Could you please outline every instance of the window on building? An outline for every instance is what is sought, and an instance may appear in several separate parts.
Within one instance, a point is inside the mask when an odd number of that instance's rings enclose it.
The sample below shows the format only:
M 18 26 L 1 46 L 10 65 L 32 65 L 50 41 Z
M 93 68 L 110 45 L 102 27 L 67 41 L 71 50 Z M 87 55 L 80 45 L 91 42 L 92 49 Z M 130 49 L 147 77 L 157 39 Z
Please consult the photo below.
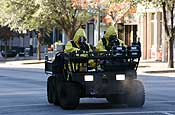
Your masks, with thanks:
M 160 12 L 160 18 L 161 22 L 163 17 L 162 16 L 162 12 Z
M 151 13 L 151 20 L 154 20 L 155 18 L 155 13 Z
M 162 45 L 162 31 L 163 33 L 162 28 L 163 24 L 162 17 L 162 12 L 160 12 L 160 39 L 159 44 L 160 48 Z
M 155 28 L 154 30 L 155 24 L 154 26 L 155 22 L 155 13 L 151 13 L 151 44 L 153 47 L 154 43 L 154 34 L 155 34 L 154 32 Z
M 58 34 L 57 40 L 58 39 L 57 41 L 59 41 L 63 42 L 62 33 L 63 33 L 62 29 L 60 29 L 57 34 Z

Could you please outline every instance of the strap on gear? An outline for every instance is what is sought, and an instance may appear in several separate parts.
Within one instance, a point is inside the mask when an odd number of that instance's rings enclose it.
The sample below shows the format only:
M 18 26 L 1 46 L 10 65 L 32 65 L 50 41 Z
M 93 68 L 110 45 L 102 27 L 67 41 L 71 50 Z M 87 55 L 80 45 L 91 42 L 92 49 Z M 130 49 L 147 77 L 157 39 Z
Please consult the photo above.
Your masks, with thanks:
M 74 41 L 72 40 L 70 41 L 73 47 L 78 48 Z
M 107 51 L 110 51 L 111 47 L 107 46 L 107 42 L 105 38 L 103 36 L 102 41 L 102 42 L 104 46 Z

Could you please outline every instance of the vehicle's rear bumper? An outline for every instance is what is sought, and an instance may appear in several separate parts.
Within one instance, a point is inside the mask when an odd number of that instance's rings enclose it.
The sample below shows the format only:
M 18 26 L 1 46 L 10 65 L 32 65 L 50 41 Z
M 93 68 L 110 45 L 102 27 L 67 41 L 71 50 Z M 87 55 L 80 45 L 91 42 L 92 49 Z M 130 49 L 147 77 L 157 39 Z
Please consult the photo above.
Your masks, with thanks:
M 84 92 L 86 97 L 104 97 L 108 95 L 115 94 L 121 94 L 125 93 L 125 88 L 128 82 L 128 79 L 136 79 L 132 76 L 128 76 L 127 73 L 128 72 L 118 73 L 110 73 L 104 72 L 106 73 L 73 73 L 75 74 L 71 75 L 75 77 L 72 77 L 72 81 L 80 83 L 83 87 Z M 116 74 L 119 75 L 125 75 L 125 80 L 116 80 Z M 85 76 L 86 75 L 91 75 L 90 77 L 94 76 L 93 77 L 93 79 L 91 78 L 86 81 Z

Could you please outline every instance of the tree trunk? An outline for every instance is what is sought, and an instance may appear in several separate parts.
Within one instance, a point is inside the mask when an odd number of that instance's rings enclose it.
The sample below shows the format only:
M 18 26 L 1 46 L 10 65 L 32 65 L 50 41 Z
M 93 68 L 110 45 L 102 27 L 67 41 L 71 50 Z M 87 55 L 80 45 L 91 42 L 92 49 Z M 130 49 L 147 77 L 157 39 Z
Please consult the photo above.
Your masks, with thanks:
M 78 29 L 74 30 L 71 31 L 69 30 L 64 30 L 68 38 L 68 40 L 72 40 L 75 34 Z
M 168 9 L 166 8 L 167 6 L 167 2 L 163 1 L 165 2 L 162 2 L 162 6 L 163 12 L 164 22 L 165 30 L 166 34 L 169 39 L 168 42 L 168 67 L 170 68 L 174 68 L 173 55 L 174 54 L 173 51 L 174 38 L 172 37 L 174 37 L 173 32 L 174 34 L 173 24 L 174 26 L 173 22 L 174 16 L 173 17 L 174 12 L 173 14 L 174 8 L 174 3 L 172 9 L 168 11 L 170 11 L 170 20 L 171 24 L 169 29 L 168 24 L 167 15 Z
M 173 51 L 173 45 L 174 41 L 173 38 L 170 38 L 168 44 L 169 44 L 168 47 L 168 67 L 170 68 L 174 68 L 173 55 L 174 54 Z
M 170 11 L 170 19 L 171 23 L 170 28 L 170 33 L 169 46 L 169 62 L 168 60 L 169 64 L 168 62 L 168 67 L 173 68 L 174 68 L 174 63 L 173 58 L 174 52 L 173 51 L 174 37 L 174 19 L 173 21 L 174 17 L 174 11 L 173 13 L 174 9 L 174 3 Z
M 4 49 L 5 53 L 5 58 L 7 58 L 7 52 L 6 54 L 7 50 L 7 40 L 5 40 L 5 45 Z

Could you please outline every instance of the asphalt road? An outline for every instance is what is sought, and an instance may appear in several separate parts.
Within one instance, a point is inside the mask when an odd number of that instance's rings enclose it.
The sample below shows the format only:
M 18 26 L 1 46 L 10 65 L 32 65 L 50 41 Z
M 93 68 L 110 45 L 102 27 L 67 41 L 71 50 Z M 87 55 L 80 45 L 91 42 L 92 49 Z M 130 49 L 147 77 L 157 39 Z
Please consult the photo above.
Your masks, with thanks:
M 128 108 L 124 106 L 115 106 L 108 103 L 105 99 L 87 98 L 81 99 L 81 102 L 79 106 L 76 110 L 63 110 L 58 106 L 54 106 L 47 102 L 46 85 L 46 80 L 47 78 L 43 71 L 44 66 L 40 64 L 41 65 L 27 65 L 23 66 L 19 65 L 2 65 L 1 63 L 0 68 L 0 115 L 65 115 L 63 114 L 70 115 L 175 115 L 175 77 L 169 77 L 164 74 L 163 77 L 160 75 L 142 74 L 144 75 L 138 74 L 139 78 L 144 84 L 146 92 L 146 100 L 145 105 L 141 108 Z

